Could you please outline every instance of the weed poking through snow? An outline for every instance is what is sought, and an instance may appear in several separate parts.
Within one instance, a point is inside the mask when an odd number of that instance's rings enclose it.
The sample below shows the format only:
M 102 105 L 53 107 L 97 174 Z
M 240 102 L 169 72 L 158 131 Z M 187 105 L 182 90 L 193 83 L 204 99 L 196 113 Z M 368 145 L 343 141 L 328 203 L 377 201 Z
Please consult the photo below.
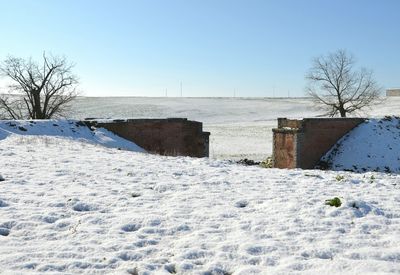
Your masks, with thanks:
M 75 234 L 77 233 L 77 229 L 80 224 L 81 224 L 81 220 L 79 220 L 78 223 L 77 223 L 69 228 L 69 230 L 73 233 L 71 234 Z
M 334 178 L 338 181 L 341 181 L 345 179 L 344 176 L 340 175 L 338 175 Z
M 337 197 L 335 197 L 332 199 L 325 200 L 325 205 L 327 205 L 336 207 L 340 207 L 342 203 L 340 199 Z

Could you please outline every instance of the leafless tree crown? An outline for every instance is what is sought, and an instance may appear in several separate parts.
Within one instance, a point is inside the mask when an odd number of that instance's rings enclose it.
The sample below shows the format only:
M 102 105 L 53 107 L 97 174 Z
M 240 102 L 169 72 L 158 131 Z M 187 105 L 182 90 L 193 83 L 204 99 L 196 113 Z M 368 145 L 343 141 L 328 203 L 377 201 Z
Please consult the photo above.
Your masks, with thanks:
M 0 118 L 19 119 L 48 119 L 63 116 L 69 107 L 69 103 L 77 96 L 76 87 L 78 83 L 77 77 L 71 71 L 73 64 L 68 63 L 65 57 L 47 56 L 43 53 L 43 63 L 41 64 L 35 62 L 30 59 L 26 60 L 21 58 L 9 57 L 0 64 L 0 74 L 8 79 L 10 83 L 8 86 L 8 94 L 4 94 L 0 96 Z
M 322 56 L 314 59 L 310 70 L 306 76 L 308 81 L 307 92 L 313 99 L 316 105 L 327 111 L 325 115 L 332 116 L 339 115 L 346 118 L 346 115 L 374 104 L 380 100 L 380 95 L 382 90 L 377 84 L 373 77 L 372 71 L 364 68 L 357 70 L 354 67 L 355 61 L 353 56 L 344 50 L 340 50 L 327 56 Z

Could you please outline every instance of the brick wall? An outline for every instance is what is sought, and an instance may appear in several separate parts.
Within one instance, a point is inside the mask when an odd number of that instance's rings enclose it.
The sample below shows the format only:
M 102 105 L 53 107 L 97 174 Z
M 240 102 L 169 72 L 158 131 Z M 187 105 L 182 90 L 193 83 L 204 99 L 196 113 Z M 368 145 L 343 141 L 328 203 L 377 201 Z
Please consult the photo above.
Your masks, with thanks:
M 289 129 L 279 128 L 274 130 L 273 147 L 274 163 L 274 167 L 279 168 L 296 168 L 296 149 L 297 141 L 296 143 L 297 136 L 297 132 L 295 129 L 291 130 Z
M 192 121 L 182 118 L 172 118 L 170 119 L 138 119 L 116 120 L 95 120 L 91 119 L 85 120 L 87 124 L 105 128 L 126 139 L 132 141 L 149 152 L 163 155 L 174 156 L 209 157 L 209 132 L 202 132 L 202 122 Z
M 302 126 L 303 120 L 290 119 L 284 118 L 279 118 L 277 119 L 278 123 L 278 128 L 287 128 L 298 129 L 302 128 Z
M 279 168 L 295 168 L 310 169 L 314 168 L 322 156 L 344 135 L 365 120 L 364 118 L 306 118 L 302 120 L 291 120 L 283 118 L 278 118 L 278 128 L 273 129 L 274 148 L 273 146 L 274 167 Z

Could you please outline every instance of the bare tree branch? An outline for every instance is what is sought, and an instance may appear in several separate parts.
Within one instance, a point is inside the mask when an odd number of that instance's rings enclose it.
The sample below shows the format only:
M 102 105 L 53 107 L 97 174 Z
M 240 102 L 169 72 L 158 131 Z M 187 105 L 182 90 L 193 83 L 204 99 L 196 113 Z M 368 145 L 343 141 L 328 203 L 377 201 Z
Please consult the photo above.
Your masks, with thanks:
M 8 95 L 0 97 L 0 116 L 3 118 L 18 119 L 50 119 L 48 118 L 63 116 L 68 109 L 70 102 L 77 97 L 76 87 L 78 83 L 77 77 L 72 72 L 73 64 L 68 63 L 65 57 L 60 57 L 48 56 L 43 52 L 43 63 L 41 67 L 30 59 L 26 60 L 21 58 L 9 57 L 0 64 L 0 74 L 8 79 L 12 82 L 8 87 Z
M 354 70 L 355 58 L 344 50 L 339 50 L 334 53 L 316 58 L 313 61 L 312 66 L 306 76 L 308 83 L 306 90 L 308 95 L 312 97 L 316 106 L 327 111 L 325 115 L 332 116 L 339 115 L 346 118 L 346 115 L 367 107 L 379 102 L 382 89 L 377 84 L 373 78 L 373 72 L 362 68 L 358 71 Z

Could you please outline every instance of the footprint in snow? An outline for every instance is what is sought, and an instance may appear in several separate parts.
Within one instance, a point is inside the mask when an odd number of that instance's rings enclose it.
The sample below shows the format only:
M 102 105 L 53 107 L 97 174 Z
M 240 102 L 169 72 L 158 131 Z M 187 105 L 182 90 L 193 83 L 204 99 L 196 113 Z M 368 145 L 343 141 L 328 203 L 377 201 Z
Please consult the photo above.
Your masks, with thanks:
M 351 209 L 352 209 L 355 216 L 359 218 L 363 217 L 370 213 L 381 216 L 384 215 L 384 212 L 380 209 L 373 205 L 360 200 L 355 200 L 353 201 L 348 201 L 346 205 Z
M 246 249 L 247 253 L 251 255 L 256 256 L 267 254 L 277 250 L 277 248 L 273 246 L 252 246 Z
M 159 219 L 153 219 L 149 221 L 148 224 L 150 226 L 159 226 L 161 224 L 161 220 Z
M 0 224 L 0 236 L 8 236 L 10 233 L 11 228 L 15 225 L 15 222 L 11 221 L 9 222 L 7 222 Z
M 146 240 L 140 240 L 134 243 L 135 246 L 140 248 L 149 246 L 153 245 L 157 245 L 159 242 L 156 240 L 148 240 L 144 239 Z
M 175 264 L 166 264 L 164 267 L 164 269 L 168 272 L 172 274 L 176 274 L 177 273 L 177 269 Z
M 185 231 L 190 231 L 190 227 L 188 225 L 184 224 L 179 226 L 175 229 L 180 232 Z
M 0 227 L 0 236 L 8 236 L 10 232 L 10 230 L 6 228 Z
M 247 206 L 249 203 L 247 200 L 239 200 L 241 201 L 238 201 L 235 203 L 235 207 L 239 208 L 243 208 Z
M 140 225 L 131 223 L 132 224 L 127 224 L 121 227 L 121 230 L 125 232 L 132 232 L 136 231 L 140 229 Z
M 7 203 L 0 199 L 0 207 L 6 207 L 9 205 Z
M 55 216 L 49 216 L 51 215 L 47 216 L 41 217 L 41 219 L 43 222 L 51 224 L 56 222 L 59 218 Z
M 96 207 L 93 206 L 82 202 L 77 202 L 79 203 L 74 204 L 73 209 L 74 210 L 78 212 L 83 212 L 96 210 Z

